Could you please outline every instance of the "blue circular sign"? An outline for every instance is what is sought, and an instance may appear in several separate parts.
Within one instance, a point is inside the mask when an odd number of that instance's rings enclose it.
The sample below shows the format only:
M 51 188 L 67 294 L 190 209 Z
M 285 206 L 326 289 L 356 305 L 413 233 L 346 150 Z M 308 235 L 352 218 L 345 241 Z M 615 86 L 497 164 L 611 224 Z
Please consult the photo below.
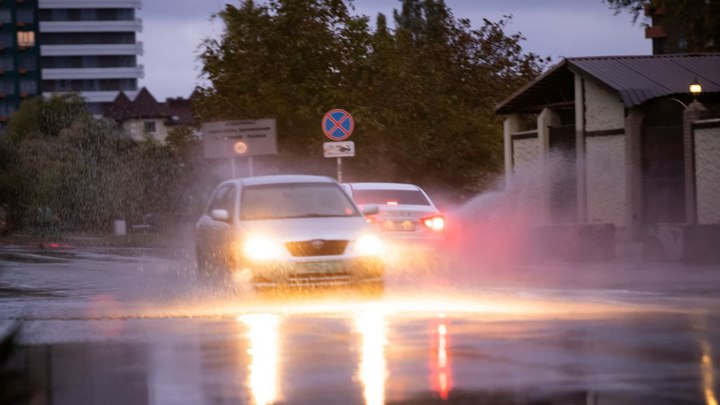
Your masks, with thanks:
M 334 109 L 327 112 L 322 119 L 322 129 L 325 135 L 330 139 L 334 141 L 341 141 L 347 139 L 352 133 L 354 129 L 354 121 L 351 115 L 347 111 L 340 109 Z

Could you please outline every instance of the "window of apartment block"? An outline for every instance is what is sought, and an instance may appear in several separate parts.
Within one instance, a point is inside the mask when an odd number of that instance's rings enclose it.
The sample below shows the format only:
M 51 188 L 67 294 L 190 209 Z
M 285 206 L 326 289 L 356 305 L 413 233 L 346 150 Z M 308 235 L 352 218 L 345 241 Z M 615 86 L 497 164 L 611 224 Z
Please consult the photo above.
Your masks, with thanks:
M 12 37 L 10 33 L 0 33 L 0 46 L 5 47 L 13 46 L 12 45 Z
M 10 95 L 14 94 L 15 87 L 14 82 L 13 80 L 0 80 L 0 94 L 5 95 Z
M 144 121 L 144 132 L 149 133 L 155 133 L 156 131 L 156 122 L 154 121 Z
M 24 79 L 20 81 L 20 92 L 23 93 L 30 95 L 33 95 L 37 93 L 37 82 L 33 79 Z
M 36 59 L 35 55 L 21 55 L 19 58 L 19 64 L 20 68 L 23 68 L 29 70 L 35 70 L 37 67 Z
M 35 45 L 35 33 L 32 31 L 17 31 L 17 42 L 19 47 L 31 47 Z
M 5 71 L 9 71 L 13 69 L 14 67 L 14 63 L 13 56 L 11 55 L 2 55 L 4 56 L 0 56 L 0 70 Z
M 35 20 L 34 12 L 33 9 L 17 9 L 16 14 L 16 18 L 18 22 L 27 23 L 33 23 Z
M 0 9 L 0 23 L 10 23 L 11 21 L 11 13 L 9 9 Z

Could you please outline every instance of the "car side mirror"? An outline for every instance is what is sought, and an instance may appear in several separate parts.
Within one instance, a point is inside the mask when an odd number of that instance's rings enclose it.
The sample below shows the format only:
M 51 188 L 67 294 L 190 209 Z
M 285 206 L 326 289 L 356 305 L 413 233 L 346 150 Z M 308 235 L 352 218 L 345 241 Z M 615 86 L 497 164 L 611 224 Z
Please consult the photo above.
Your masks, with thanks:
M 377 205 L 371 204 L 373 205 L 365 205 L 362 210 L 362 214 L 366 216 L 378 214 L 379 210 L 379 209 L 378 205 Z
M 229 214 L 227 210 L 223 209 L 213 209 L 215 210 L 211 210 L 210 214 L 211 218 L 217 221 L 229 222 Z

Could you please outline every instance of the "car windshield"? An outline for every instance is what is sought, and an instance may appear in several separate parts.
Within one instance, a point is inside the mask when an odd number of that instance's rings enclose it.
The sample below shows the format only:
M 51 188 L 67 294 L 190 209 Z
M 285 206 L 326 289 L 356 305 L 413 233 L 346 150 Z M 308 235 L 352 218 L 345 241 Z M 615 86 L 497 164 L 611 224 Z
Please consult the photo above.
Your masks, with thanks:
M 243 188 L 240 206 L 240 219 L 247 220 L 324 217 L 347 217 L 360 215 L 353 203 L 337 184 L 325 183 L 286 183 L 279 184 L 247 186 Z
M 432 205 L 426 197 L 420 190 L 406 190 L 384 189 L 356 189 L 352 191 L 352 197 L 357 204 L 364 205 L 370 204 L 387 205 Z

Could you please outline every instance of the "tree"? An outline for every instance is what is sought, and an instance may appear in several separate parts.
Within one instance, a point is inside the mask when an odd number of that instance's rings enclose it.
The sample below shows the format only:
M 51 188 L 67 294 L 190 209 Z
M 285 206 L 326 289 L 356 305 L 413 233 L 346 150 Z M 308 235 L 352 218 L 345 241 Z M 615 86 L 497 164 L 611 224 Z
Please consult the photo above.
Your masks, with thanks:
M 65 226 L 80 230 L 96 231 L 107 230 L 113 219 L 124 218 L 130 221 L 139 221 L 146 214 L 187 212 L 187 197 L 191 184 L 187 181 L 196 177 L 193 171 L 202 170 L 197 164 L 199 144 L 188 136 L 190 129 L 171 133 L 169 146 L 150 140 L 135 142 L 113 122 L 92 117 L 75 97 L 60 97 L 47 100 L 36 99 L 25 102 L 11 118 L 8 127 L 8 136 L 0 139 L 0 204 L 10 205 L 14 229 L 30 225 L 36 212 L 52 212 Z
M 201 90 L 202 96 L 196 105 L 202 120 L 276 117 L 278 124 L 279 149 L 283 161 L 297 160 L 299 156 L 312 154 L 322 167 L 320 122 L 322 115 L 331 108 L 340 107 L 351 111 L 357 126 L 351 140 L 356 142 L 357 156 L 345 162 L 349 179 L 366 180 L 409 181 L 463 192 L 477 190 L 487 176 L 498 172 L 502 164 L 502 140 L 500 123 L 493 111 L 494 105 L 543 70 L 548 61 L 521 49 L 522 36 L 504 34 L 509 17 L 497 22 L 484 21 L 480 28 L 474 29 L 468 20 L 455 18 L 442 0 L 403 0 L 401 10 L 394 12 L 395 29 L 389 29 L 385 15 L 378 15 L 375 30 L 371 30 L 368 16 L 351 16 L 342 0 L 273 0 L 262 6 L 248 0 L 239 7 L 228 6 L 220 15 L 226 30 L 219 40 L 206 40 L 202 54 L 203 72 L 211 85 Z
M 652 16 L 660 13 L 664 13 L 662 25 L 669 38 L 674 39 L 666 44 L 665 53 L 694 52 L 713 52 L 720 51 L 720 21 L 717 17 L 720 13 L 720 2 L 703 0 L 604 0 L 616 13 L 627 12 L 631 14 L 634 22 L 640 20 L 649 25 Z M 647 9 L 647 15 L 643 12 Z

